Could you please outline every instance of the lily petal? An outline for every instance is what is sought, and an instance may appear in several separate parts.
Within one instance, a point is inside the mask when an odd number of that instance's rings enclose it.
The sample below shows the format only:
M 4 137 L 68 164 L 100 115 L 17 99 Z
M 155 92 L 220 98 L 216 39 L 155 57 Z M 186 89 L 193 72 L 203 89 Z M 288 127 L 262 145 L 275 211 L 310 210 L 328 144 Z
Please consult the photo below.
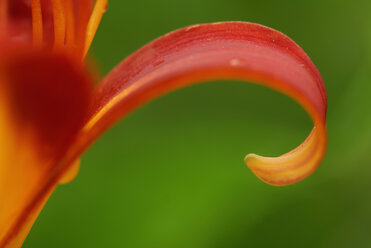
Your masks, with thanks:
M 95 90 L 93 97 L 93 105 L 89 119 L 82 132 L 80 138 L 80 146 L 86 146 L 92 142 L 108 128 L 135 108 L 154 98 L 173 90 L 193 84 L 211 80 L 230 79 L 259 83 L 286 94 L 301 104 L 313 119 L 314 127 L 311 134 L 300 146 L 288 153 L 278 157 L 266 157 L 250 154 L 245 157 L 245 163 L 257 176 L 267 183 L 275 185 L 284 185 L 296 182 L 304 178 L 313 172 L 322 159 L 325 153 L 327 138 L 325 123 L 326 115 L 327 101 L 325 88 L 319 72 L 306 54 L 296 43 L 282 33 L 258 24 L 238 22 L 206 24 L 187 27 L 168 34 L 148 44 L 126 59 L 110 72 Z
M 44 185 L 43 183 L 53 176 L 53 171 L 69 147 L 74 141 L 86 118 L 91 95 L 91 81 L 83 73 L 80 68 L 64 56 L 53 55 L 49 53 L 35 52 L 16 52 L 12 51 L 10 56 L 2 56 L 0 62 L 0 160 L 0 247 L 19 247 L 23 242 L 28 232 L 45 202 L 55 187 L 55 183 L 40 195 Z M 2 55 L 8 53 L 3 51 Z
M 246 156 L 245 162 L 254 173 L 265 182 L 276 185 L 285 185 L 299 181 L 315 170 L 325 154 L 327 139 L 325 120 L 327 104 L 325 87 L 318 71 L 304 51 L 288 37 L 277 31 L 257 24 L 237 22 L 230 22 L 190 26 L 168 34 L 148 44 L 126 59 L 110 72 L 93 93 L 90 109 L 85 120 L 85 112 L 89 102 L 88 80 L 80 72 L 61 60 L 46 57 L 37 63 L 33 60 L 13 64 L 18 66 L 5 68 L 4 86 L 11 94 L 5 94 L 5 102 L 1 106 L 16 106 L 16 116 L 4 109 L 0 130 L 18 142 L 20 133 L 25 138 L 25 151 L 32 151 L 21 156 L 16 164 L 22 171 L 22 175 L 13 173 L 8 181 L 19 182 L 25 180 L 25 187 L 29 189 L 26 193 L 15 191 L 15 198 L 20 201 L 19 208 L 11 212 L 12 202 L 4 205 L 11 214 L 0 217 L 0 247 L 7 245 L 11 247 L 21 244 L 38 213 L 57 183 L 69 181 L 78 168 L 78 160 L 82 153 L 106 130 L 120 119 L 139 106 L 152 99 L 173 90 L 193 84 L 218 79 L 231 79 L 257 83 L 270 87 L 291 97 L 304 107 L 313 120 L 314 126 L 312 132 L 302 144 L 290 152 L 276 158 L 264 157 L 252 154 Z M 28 82 L 32 82 L 36 89 L 46 88 L 48 94 L 39 96 L 34 89 L 28 90 Z M 7 198 L 8 191 L 5 184 L 0 184 L 0 201 Z M 33 176 L 28 179 L 23 172 L 32 169 Z M 50 81 L 57 81 L 57 87 L 48 87 Z M 15 155 L 9 154 L 6 161 L 13 161 Z M 10 165 L 1 163 L 5 172 Z M 27 120 L 28 125 L 19 124 L 22 120 Z M 47 73 L 39 73 L 42 67 Z M 36 105 L 44 111 L 36 111 Z M 53 95 L 59 100 L 49 99 Z M 31 161 L 27 165 L 21 161 Z M 9 189 L 17 189 L 15 184 Z M 35 114 L 27 115 L 34 110 Z M 14 130 L 8 131 L 14 125 Z M 11 68 L 18 68 L 12 72 Z M 1 143 L 2 148 L 7 146 Z

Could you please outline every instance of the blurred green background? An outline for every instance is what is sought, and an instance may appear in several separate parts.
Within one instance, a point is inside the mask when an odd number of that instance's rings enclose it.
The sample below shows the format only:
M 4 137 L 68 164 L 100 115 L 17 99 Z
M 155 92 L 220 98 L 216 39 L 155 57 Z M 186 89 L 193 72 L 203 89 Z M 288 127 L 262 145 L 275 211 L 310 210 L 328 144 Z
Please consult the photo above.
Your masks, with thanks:
M 298 105 L 287 97 L 261 86 L 239 82 L 217 82 L 199 85 L 177 91 L 150 103 L 136 111 L 105 134 L 85 155 L 80 173 L 72 183 L 58 187 L 42 212 L 23 247 L 103 247 L 162 248 L 299 247 L 371 247 L 371 66 L 371 2 L 367 0 L 316 0 L 306 1 L 284 0 L 192 0 L 183 1 L 165 0 L 120 1 L 110 0 L 110 5 L 95 39 L 92 50 L 103 75 L 124 58 L 144 44 L 165 33 L 187 25 L 208 22 L 237 20 L 260 23 L 279 30 L 291 37 L 307 52 L 322 74 L 328 93 L 329 107 L 328 111 L 329 147 L 325 160 L 313 175 L 300 183 L 286 187 L 275 187 L 264 184 L 251 173 L 243 162 L 243 157 L 250 152 L 265 155 L 279 155 L 297 146 L 308 134 L 312 126 L 310 119 Z

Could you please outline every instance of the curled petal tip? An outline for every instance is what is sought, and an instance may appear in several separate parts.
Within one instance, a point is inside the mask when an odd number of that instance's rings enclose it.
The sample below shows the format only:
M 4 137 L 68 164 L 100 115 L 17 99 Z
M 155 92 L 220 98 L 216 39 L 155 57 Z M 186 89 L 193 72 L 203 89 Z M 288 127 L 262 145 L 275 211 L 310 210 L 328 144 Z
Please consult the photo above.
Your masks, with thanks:
M 249 154 L 247 154 L 244 159 L 245 162 L 248 167 L 250 168 L 249 164 L 254 162 L 254 160 L 258 157 L 259 157 L 258 155 L 251 153 Z
M 259 178 L 266 183 L 273 185 L 280 186 L 286 185 L 294 183 L 295 182 L 288 181 L 288 178 L 282 178 L 278 179 L 280 173 L 284 172 L 282 171 L 277 171 L 277 166 L 274 166 L 274 159 L 276 158 L 269 157 L 265 157 L 254 154 L 249 154 L 245 156 L 244 161 L 248 168 Z M 270 160 L 271 163 L 266 163 Z
M 327 136 L 325 127 L 318 129 L 315 127 L 307 138 L 300 146 L 286 154 L 276 157 L 266 157 L 253 154 L 249 154 L 244 158 L 245 163 L 253 173 L 263 181 L 269 184 L 279 186 L 289 185 L 300 181 L 313 173 L 323 158 L 326 147 L 326 142 Z

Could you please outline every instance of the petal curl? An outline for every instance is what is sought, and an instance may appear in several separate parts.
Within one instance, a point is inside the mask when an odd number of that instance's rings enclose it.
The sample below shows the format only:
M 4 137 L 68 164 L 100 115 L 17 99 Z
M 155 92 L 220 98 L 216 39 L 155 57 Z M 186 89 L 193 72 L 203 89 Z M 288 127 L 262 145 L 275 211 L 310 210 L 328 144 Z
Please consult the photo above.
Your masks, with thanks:
M 95 90 L 93 97 L 93 105 L 89 120 L 81 134 L 77 150 L 82 150 L 118 120 L 140 105 L 156 97 L 176 89 L 200 82 L 221 79 L 232 79 L 258 83 L 269 87 L 285 94 L 297 101 L 306 110 L 313 120 L 314 127 L 310 135 L 300 146 L 288 153 L 278 157 L 266 157 L 250 154 L 245 157 L 245 163 L 257 176 L 267 183 L 275 185 L 285 185 L 297 182 L 312 173 L 321 161 L 325 153 L 327 141 L 327 135 L 325 126 L 327 102 L 325 87 L 318 71 L 304 51 L 293 41 L 282 33 L 258 24 L 239 22 L 227 22 L 192 26 L 172 32 L 148 44 L 123 61 L 109 73 Z
M 58 167 L 59 162 L 75 139 L 77 134 L 85 122 L 91 97 L 91 81 L 82 73 L 80 66 L 76 65 L 64 56 L 52 55 L 47 53 L 22 51 L 3 51 L 0 60 L 0 195 L 0 247 L 20 247 L 42 207 L 55 187 L 57 182 L 45 188 L 45 183 L 54 175 L 53 171 Z

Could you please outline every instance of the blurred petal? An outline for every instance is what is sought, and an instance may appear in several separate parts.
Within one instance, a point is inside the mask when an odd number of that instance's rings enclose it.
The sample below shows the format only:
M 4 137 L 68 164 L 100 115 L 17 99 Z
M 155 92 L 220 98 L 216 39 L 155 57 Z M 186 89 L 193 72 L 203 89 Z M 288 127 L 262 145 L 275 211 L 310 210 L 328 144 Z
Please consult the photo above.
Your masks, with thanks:
M 91 93 L 90 82 L 77 65 L 73 64 L 67 58 L 60 56 L 40 53 L 26 52 L 8 53 L 12 56 L 2 56 L 0 63 L 0 190 L 0 247 L 19 247 L 23 242 L 27 234 L 43 205 L 56 185 L 58 178 L 54 177 L 54 172 L 58 167 L 61 160 L 85 121 Z
M 14 41 L 29 43 L 32 41 L 35 46 L 52 48 L 56 51 L 69 53 L 73 57 L 77 58 L 81 62 L 86 55 L 89 49 L 102 17 L 107 8 L 107 0 L 19 0 L 5 1 L 1 0 L 0 23 L 1 28 L 0 33 L 2 33 L 5 26 L 11 26 L 12 33 L 8 33 L 8 37 L 12 36 Z
M 313 172 L 324 156 L 327 140 L 325 123 L 327 103 L 325 87 L 318 71 L 304 51 L 288 37 L 277 31 L 257 24 L 237 22 L 196 25 L 181 29 L 166 35 L 148 44 L 129 57 L 112 70 L 99 86 L 95 89 L 90 119 L 82 131 L 77 150 L 83 149 L 117 121 L 142 104 L 154 98 L 173 90 L 193 84 L 211 80 L 226 79 L 232 79 L 258 83 L 269 87 L 288 95 L 302 105 L 313 119 L 314 127 L 311 134 L 299 147 L 284 155 L 277 157 L 263 157 L 253 154 L 246 155 L 245 161 L 248 166 L 259 178 L 268 183 L 276 185 L 290 184 L 299 181 Z

